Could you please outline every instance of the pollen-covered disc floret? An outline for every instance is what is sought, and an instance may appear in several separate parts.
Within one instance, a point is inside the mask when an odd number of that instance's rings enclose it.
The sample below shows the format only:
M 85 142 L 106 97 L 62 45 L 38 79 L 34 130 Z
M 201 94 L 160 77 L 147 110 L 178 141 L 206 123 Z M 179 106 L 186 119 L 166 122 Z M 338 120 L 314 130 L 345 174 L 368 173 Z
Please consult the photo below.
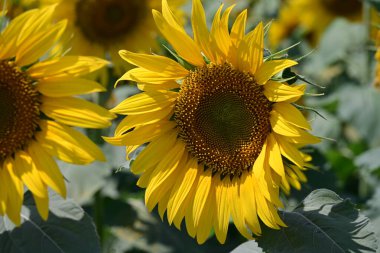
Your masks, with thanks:
M 82 1 L 77 1 L 75 11 L 76 9 L 77 24 L 81 29 L 82 33 L 86 36 L 88 40 L 107 46 L 111 46 L 111 43 L 114 43 L 120 40 L 129 33 L 133 31 L 140 19 L 144 19 L 147 12 L 145 8 L 146 4 L 144 0 L 130 0 L 126 1 L 114 0 L 80 0 Z
M 270 124 L 269 120 L 271 107 L 270 103 L 263 93 L 263 87 L 256 83 L 253 76 L 235 69 L 230 64 L 226 63 L 221 65 L 212 64 L 194 69 L 184 80 L 175 107 L 175 119 L 180 129 L 180 136 L 185 141 L 190 152 L 214 172 L 219 172 L 221 176 L 240 176 L 244 170 L 249 170 L 260 153 L 264 142 L 270 130 Z
M 5 158 L 24 146 L 33 136 L 36 130 L 39 119 L 39 107 L 40 103 L 39 94 L 33 85 L 32 81 L 29 77 L 19 70 L 15 64 L 6 60 L 0 61 L 0 110 L 0 162 Z

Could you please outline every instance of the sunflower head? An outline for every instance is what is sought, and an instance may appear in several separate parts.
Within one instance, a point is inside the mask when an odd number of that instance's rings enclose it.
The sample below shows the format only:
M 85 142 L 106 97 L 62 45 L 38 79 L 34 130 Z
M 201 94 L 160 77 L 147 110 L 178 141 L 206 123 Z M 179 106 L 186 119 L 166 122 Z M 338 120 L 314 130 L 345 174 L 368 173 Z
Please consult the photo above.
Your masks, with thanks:
M 345 18 L 354 22 L 361 20 L 362 8 L 362 1 L 358 0 L 348 0 L 344 1 L 336 0 L 285 0 L 282 4 L 279 12 L 279 16 L 277 20 L 273 22 L 273 29 L 270 30 L 269 35 L 269 39 L 273 48 L 277 47 L 280 42 L 287 37 L 297 28 L 305 37 L 309 41 L 312 46 L 316 46 L 327 28 L 335 18 Z
M 67 0 L 60 1 L 54 15 L 57 20 L 64 19 L 68 19 L 68 27 L 65 35 L 66 41 L 62 46 L 65 48 L 71 48 L 70 54 L 90 55 L 103 58 L 108 57 L 112 62 L 112 68 L 118 76 L 130 66 L 125 64 L 120 58 L 117 51 L 121 48 L 143 52 L 158 51 L 159 49 L 156 39 L 157 39 L 158 32 L 151 14 L 152 8 L 159 8 L 161 4 L 159 0 Z M 184 0 L 168 0 L 176 13 L 182 13 L 178 7 L 183 4 Z M 108 73 L 105 69 L 95 77 L 100 77 L 104 84 L 108 83 Z
M 225 243 L 230 217 L 242 235 L 248 238 L 261 233 L 260 220 L 267 226 L 277 229 L 285 225 L 277 214 L 277 208 L 282 206 L 279 197 L 280 188 L 289 193 L 290 186 L 299 187 L 306 179 L 302 172 L 309 157 L 299 149 L 307 144 L 319 142 L 317 138 L 308 133 L 310 126 L 300 111 L 293 104 L 304 94 L 305 85 L 289 85 L 277 80 L 283 70 L 297 64 L 294 60 L 276 59 L 272 56 L 264 58 L 264 25 L 260 23 L 251 31 L 246 33 L 247 10 L 240 13 L 229 30 L 228 23 L 233 6 L 223 10 L 222 4 L 216 13 L 210 31 L 206 25 L 205 14 L 200 0 L 194 0 L 192 4 L 192 23 L 194 38 L 190 37 L 179 23 L 165 0 L 162 0 L 162 13 L 153 9 L 153 16 L 159 30 L 175 51 L 178 62 L 163 56 L 142 54 L 121 50 L 120 54 L 123 59 L 137 67 L 124 74 L 119 80 L 136 81 L 142 93 L 127 98 L 111 111 L 127 116 L 116 129 L 114 137 L 104 137 L 111 144 L 127 146 L 127 155 L 141 145 L 147 145 L 134 161 L 131 168 L 132 172 L 142 175 L 137 184 L 146 189 L 145 198 L 146 204 L 151 211 L 157 205 L 161 218 L 166 213 L 169 222 L 179 228 L 184 219 L 188 233 L 200 243 L 204 243 L 213 227 L 219 242 Z
M 68 23 L 64 20 L 55 23 L 51 20 L 55 5 L 48 8 L 30 10 L 13 19 L 0 34 L 0 173 L 0 215 L 7 215 L 17 225 L 21 224 L 20 214 L 24 191 L 24 185 L 32 192 L 39 212 L 43 219 L 48 219 L 48 187 L 59 193 L 62 197 L 66 197 L 66 188 L 63 176 L 60 172 L 54 158 L 77 164 L 85 164 L 97 160 L 105 159 L 100 149 L 85 136 L 69 126 L 96 128 L 108 127 L 114 115 L 105 109 L 82 99 L 72 96 L 100 91 L 105 91 L 103 87 L 96 83 L 79 77 L 90 73 L 105 66 L 106 61 L 94 57 L 64 56 L 50 53 L 52 48 L 58 43 Z

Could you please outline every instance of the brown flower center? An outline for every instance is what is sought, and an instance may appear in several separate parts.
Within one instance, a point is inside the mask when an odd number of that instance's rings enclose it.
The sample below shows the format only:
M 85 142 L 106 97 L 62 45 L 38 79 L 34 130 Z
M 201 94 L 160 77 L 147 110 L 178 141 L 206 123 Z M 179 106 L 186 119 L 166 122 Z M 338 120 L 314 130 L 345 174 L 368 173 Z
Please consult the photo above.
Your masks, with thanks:
M 32 80 L 22 72 L 18 68 L 15 64 L 9 61 L 0 61 L 0 162 L 18 150 L 22 148 L 31 140 L 38 125 L 39 119 L 39 109 L 40 103 L 39 94 L 32 84 Z
M 144 0 L 78 0 L 76 4 L 76 18 L 77 16 L 76 24 L 80 29 L 85 37 L 91 41 L 106 46 L 112 46 L 112 44 L 121 40 L 125 36 L 132 32 L 139 21 L 144 19 L 148 11 L 147 5 Z
M 257 84 L 251 75 L 234 69 L 230 64 L 225 63 L 221 65 L 209 65 L 195 69 L 184 79 L 175 108 L 175 119 L 180 129 L 180 136 L 186 143 L 189 150 L 198 160 L 202 162 L 215 173 L 220 173 L 221 176 L 239 176 L 245 171 L 250 169 L 261 151 L 264 142 L 270 130 L 270 124 L 269 120 L 271 108 L 271 104 L 263 93 L 263 87 Z
M 360 13 L 362 8 L 362 4 L 360 0 L 344 0 L 346 1 L 338 0 L 321 0 L 322 4 L 330 11 L 334 14 L 340 16 L 349 16 Z

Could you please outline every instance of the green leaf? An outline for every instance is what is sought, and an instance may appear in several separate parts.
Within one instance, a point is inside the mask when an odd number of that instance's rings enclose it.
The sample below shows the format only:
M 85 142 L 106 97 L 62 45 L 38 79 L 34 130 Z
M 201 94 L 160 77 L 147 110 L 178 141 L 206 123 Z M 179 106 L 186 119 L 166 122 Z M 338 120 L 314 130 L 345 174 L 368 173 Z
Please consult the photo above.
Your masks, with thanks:
M 252 240 L 244 243 L 240 245 L 235 249 L 232 251 L 230 252 L 233 253 L 263 253 L 262 249 L 259 247 L 256 241 Z
M 380 169 L 380 158 L 379 160 L 380 154 L 380 147 L 372 149 L 371 149 L 363 153 L 355 159 L 355 165 L 359 167 L 361 167 L 367 169 L 372 172 L 378 169 Z
M 29 191 L 25 195 L 24 204 L 21 211 L 22 223 L 20 227 L 15 227 L 11 221 L 6 217 L 0 218 L 0 252 L 15 253 L 24 253 L 28 252 L 39 253 L 96 253 L 100 252 L 99 238 L 96 233 L 95 227 L 89 215 L 87 215 L 81 207 L 71 200 L 64 200 L 55 193 L 49 193 L 50 202 L 49 205 L 50 213 L 47 221 L 43 221 L 39 215 L 32 196 Z
M 107 179 L 112 172 L 111 166 L 107 163 L 95 162 L 89 165 L 82 166 L 70 164 L 58 161 L 58 163 L 62 171 L 64 176 L 68 182 L 68 195 L 75 200 L 75 202 L 81 205 L 92 203 L 94 194 L 98 191 L 102 189 L 107 186 Z
M 380 0 L 367 0 L 367 2 L 368 2 L 374 7 L 378 10 L 376 11 L 380 11 Z
M 371 222 L 374 228 L 374 230 L 378 239 L 378 248 L 377 252 L 380 253 L 380 239 L 379 241 L 380 235 L 380 187 L 378 186 L 375 190 L 375 191 L 372 197 L 366 202 L 367 208 L 364 212 L 371 220 Z
M 373 87 L 361 87 L 349 85 L 345 85 L 337 91 L 339 98 L 338 116 L 355 128 L 360 137 L 364 138 L 368 142 L 370 146 L 378 146 L 380 143 L 380 128 L 378 127 L 380 123 L 380 118 L 378 113 L 380 109 L 380 93 L 376 91 Z
M 366 30 L 363 24 L 355 23 L 355 24 L 343 18 L 336 18 L 326 30 L 317 48 L 311 57 L 309 57 L 309 62 L 305 66 L 303 73 L 306 76 L 310 78 L 315 79 L 319 82 L 321 81 L 321 77 L 326 77 L 326 75 L 330 75 L 332 69 L 328 70 L 328 68 L 339 63 L 343 63 L 347 66 L 350 77 L 360 80 L 365 80 L 367 74 L 365 60 L 366 51 L 357 49 L 365 48 L 366 42 Z M 340 45 L 338 46 L 331 46 L 333 45 Z
M 320 189 L 312 192 L 291 212 L 284 211 L 280 212 L 281 217 L 288 227 L 280 230 L 274 230 L 264 227 L 262 236 L 258 238 L 259 246 L 263 248 L 265 252 L 282 253 L 304 253 L 339 252 L 343 253 L 350 252 L 376 252 L 377 246 L 376 238 L 369 225 L 369 219 L 360 213 L 349 200 L 343 200 L 335 192 L 325 189 Z

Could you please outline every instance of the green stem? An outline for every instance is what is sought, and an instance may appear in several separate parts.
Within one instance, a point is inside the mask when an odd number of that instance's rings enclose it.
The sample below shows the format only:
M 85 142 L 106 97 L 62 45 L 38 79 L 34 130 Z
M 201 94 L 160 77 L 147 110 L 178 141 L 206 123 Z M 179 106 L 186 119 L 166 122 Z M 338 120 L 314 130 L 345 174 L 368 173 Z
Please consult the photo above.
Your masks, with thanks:
M 104 210 L 103 206 L 104 202 L 104 199 L 99 190 L 95 195 L 94 198 L 94 202 L 93 206 L 94 210 L 94 221 L 99 237 L 101 245 L 103 244 L 104 240 Z
M 93 209 L 93 217 L 94 221 L 99 237 L 100 242 L 102 246 L 105 239 L 104 236 L 105 231 L 104 228 L 104 198 L 99 190 L 94 196 Z M 103 93 L 99 93 L 96 99 L 94 99 L 96 103 L 103 107 L 104 107 L 112 94 L 113 84 L 112 82 L 108 82 L 107 91 Z M 87 129 L 87 134 L 90 139 L 99 146 L 105 143 L 101 136 L 103 135 L 101 129 Z

